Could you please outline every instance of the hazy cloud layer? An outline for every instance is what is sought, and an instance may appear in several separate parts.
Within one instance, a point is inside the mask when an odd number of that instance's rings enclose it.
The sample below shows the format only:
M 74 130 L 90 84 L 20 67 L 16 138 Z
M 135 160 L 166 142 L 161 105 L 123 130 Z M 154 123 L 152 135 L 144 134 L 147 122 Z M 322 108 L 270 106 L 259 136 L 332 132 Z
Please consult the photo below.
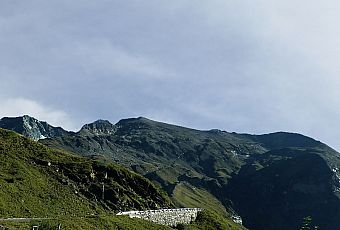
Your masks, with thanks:
M 220 0 L 202 1 L 177 0 L 169 1 L 150 0 L 102 1 L 30 0 L 24 1 L 6 0 L 1 2 L 0 15 L 0 88 L 1 116 L 30 114 L 54 124 L 77 130 L 84 122 L 90 122 L 99 118 L 109 119 L 113 122 L 125 117 L 142 116 L 201 129 L 217 128 L 239 132 L 262 133 L 284 130 L 303 133 L 325 142 L 339 150 L 340 124 L 339 84 L 340 60 L 340 13 L 340 4 L 336 1 L 271 1 L 267 0 L 237 1 Z
M 41 105 L 34 101 L 26 99 L 20 98 L 16 98 L 14 99 L 3 99 L 5 100 L 0 99 L 1 106 L 0 117 L 6 117 L 4 116 L 14 117 L 20 115 L 25 115 L 27 114 L 36 118 L 43 121 L 48 121 L 50 125 L 59 126 L 62 124 L 64 128 L 69 129 L 74 129 L 76 128 L 70 120 L 68 116 L 65 112 L 53 109 L 46 106 Z

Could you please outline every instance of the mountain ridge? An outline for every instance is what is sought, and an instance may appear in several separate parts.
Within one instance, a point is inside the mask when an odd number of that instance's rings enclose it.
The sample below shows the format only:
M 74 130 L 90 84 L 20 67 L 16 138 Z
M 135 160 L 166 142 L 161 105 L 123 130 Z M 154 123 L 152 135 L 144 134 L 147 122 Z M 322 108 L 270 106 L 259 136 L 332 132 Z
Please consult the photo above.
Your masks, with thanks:
M 265 226 L 269 229 L 278 230 L 298 227 L 302 218 L 312 213 L 322 229 L 332 229 L 340 224 L 335 217 L 340 215 L 340 171 L 340 156 L 338 152 L 326 145 L 309 137 L 294 133 L 282 132 L 260 135 L 240 134 L 217 130 L 210 130 L 202 131 L 154 121 L 142 117 L 136 118 L 122 119 L 114 125 L 105 123 L 105 127 L 110 127 L 114 132 L 100 129 L 100 135 L 96 134 L 98 130 L 96 122 L 88 124 L 96 132 L 88 133 L 80 131 L 71 135 L 63 135 L 45 139 L 39 141 L 47 146 L 79 153 L 86 156 L 98 155 L 103 156 L 132 170 L 143 175 L 164 189 L 178 206 L 195 206 L 210 209 L 215 209 L 224 215 L 235 212 L 243 217 L 246 227 L 257 230 Z M 321 166 L 320 174 L 314 174 L 312 168 Z M 278 188 L 285 188 L 286 195 L 278 195 Z M 244 191 L 252 191 L 246 198 L 240 194 Z M 258 205 L 253 212 L 248 206 L 250 204 Z M 264 199 L 269 198 L 267 202 L 258 199 L 257 194 Z M 202 201 L 202 197 L 207 197 L 209 202 Z M 290 223 L 285 223 L 283 217 L 288 218 Z M 282 178 L 283 183 L 278 183 L 277 178 Z M 316 202 L 323 199 L 327 204 Z M 295 202 L 299 196 L 302 202 Z M 313 188 L 312 192 L 303 188 Z M 322 209 L 322 214 L 314 211 Z M 273 177 L 271 172 L 275 173 L 278 177 Z M 287 173 L 288 168 L 292 173 Z M 274 223 L 279 222 L 280 226 Z
M 125 210 L 138 210 L 153 209 L 161 207 L 173 207 L 168 197 L 160 189 L 155 187 L 151 182 L 142 176 L 110 162 L 105 162 L 100 159 L 91 159 L 68 152 L 51 149 L 31 139 L 26 138 L 14 132 L 0 128 L 0 226 L 7 229 L 32 229 L 32 224 L 42 229 L 56 229 L 60 223 L 67 229 L 97 229 L 101 230 L 108 229 L 171 229 L 170 227 L 162 226 L 145 221 L 116 217 L 113 213 Z
M 53 137 L 71 134 L 72 132 L 67 131 L 60 127 L 55 127 L 51 125 L 44 121 L 40 121 L 34 118 L 27 115 L 23 115 L 25 116 L 15 117 L 4 117 L 0 119 L 0 128 L 11 130 L 23 135 L 36 141 L 40 139 L 48 138 Z
M 41 139 L 58 136 L 55 132 L 48 133 L 49 129 L 55 129 L 60 130 L 61 135 L 78 133 L 85 129 L 90 129 L 95 127 L 99 124 L 105 124 L 113 129 L 114 129 L 124 123 L 137 122 L 162 125 L 163 124 L 174 127 L 176 127 L 194 131 L 203 132 L 209 132 L 217 134 L 219 133 L 222 134 L 232 134 L 251 137 L 249 138 L 253 139 L 257 139 L 265 136 L 285 134 L 301 136 L 303 138 L 307 138 L 324 145 L 326 145 L 320 141 L 306 135 L 299 133 L 295 132 L 283 131 L 272 132 L 259 134 L 251 134 L 245 133 L 227 132 L 229 131 L 213 128 L 215 129 L 199 129 L 187 127 L 170 123 L 160 122 L 162 121 L 156 121 L 142 116 L 138 117 L 134 117 L 121 119 L 116 123 L 112 123 L 108 120 L 104 119 L 98 119 L 92 122 L 84 124 L 78 131 L 69 131 L 65 129 L 60 126 L 51 126 L 48 122 L 44 121 L 40 121 L 32 116 L 26 115 L 15 117 L 4 117 L 0 119 L 0 128 L 2 128 L 14 131 L 27 137 L 32 139 L 37 140 L 36 135 L 30 135 L 29 133 L 25 133 L 25 130 L 20 130 L 19 127 L 9 124 L 11 123 L 15 123 L 15 121 L 21 119 L 30 121 L 34 123 L 40 123 L 49 128 L 45 132 L 47 136 L 42 138 L 38 138 L 38 140 Z M 7 121 L 12 120 L 12 122 Z

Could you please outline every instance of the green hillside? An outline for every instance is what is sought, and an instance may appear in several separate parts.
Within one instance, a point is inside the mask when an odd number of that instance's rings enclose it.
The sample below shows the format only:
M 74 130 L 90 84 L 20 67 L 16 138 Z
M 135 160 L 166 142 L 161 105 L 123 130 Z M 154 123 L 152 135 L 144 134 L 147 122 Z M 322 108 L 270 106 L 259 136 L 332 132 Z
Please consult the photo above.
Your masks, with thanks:
M 242 216 L 245 225 L 251 229 L 280 229 L 298 228 L 303 217 L 311 215 L 322 229 L 331 230 L 340 225 L 339 219 L 340 211 L 340 154 L 321 142 L 299 134 L 283 132 L 263 135 L 254 135 L 230 133 L 218 130 L 201 131 L 153 121 L 145 118 L 122 119 L 115 125 L 102 120 L 84 126 L 79 132 L 46 139 L 40 141 L 48 146 L 60 149 L 69 150 L 87 156 L 95 155 L 104 156 L 141 174 L 160 185 L 177 205 L 202 207 L 227 216 L 235 212 Z M 320 168 L 319 173 L 315 173 L 314 168 Z
M 222 186 L 227 184 L 233 173 L 238 171 L 244 163 L 246 156 L 250 150 L 260 154 L 266 150 L 252 142 L 224 132 L 204 132 L 156 122 L 143 118 L 122 120 L 114 126 L 107 121 L 98 121 L 92 124 L 86 125 L 76 134 L 41 140 L 41 143 L 51 147 L 76 152 L 85 155 L 103 155 L 143 175 L 164 188 L 177 204 L 187 205 L 187 197 L 181 197 L 177 191 L 182 189 L 181 182 L 185 182 L 203 191 L 209 192 L 211 199 L 216 200 Z M 222 210 L 221 214 L 225 213 L 225 207 L 221 208 L 220 203 L 225 201 L 210 203 L 211 211 Z M 190 203 L 197 207 L 208 208 L 201 201 L 192 199 Z M 186 194 L 194 198 L 197 194 L 188 194 L 191 190 L 186 189 Z
M 155 224 L 151 222 L 136 218 L 131 219 L 131 218 L 124 216 L 117 217 L 104 215 L 100 216 L 87 218 L 65 217 L 39 221 L 13 222 L 0 221 L 1 225 L 7 226 L 11 229 L 32 229 L 32 226 L 38 225 L 41 230 L 56 230 L 60 223 L 63 229 L 70 230 L 89 230 L 93 229 L 100 230 L 170 230 L 176 229 L 181 230 L 181 229 L 192 230 L 247 230 L 243 226 L 233 223 L 233 221 L 222 217 L 212 212 L 204 211 L 198 214 L 196 221 L 189 225 L 178 225 L 176 228 Z
M 167 197 L 158 189 L 146 179 L 117 165 L 104 163 L 98 160 L 93 160 L 68 153 L 49 149 L 42 145 L 11 132 L 0 129 L 0 183 L 1 187 L 0 194 L 0 216 L 5 217 L 19 216 L 24 217 L 40 217 L 66 215 L 81 216 L 109 211 L 115 211 L 136 209 L 141 210 L 172 206 Z M 104 184 L 104 195 L 102 190 Z
M 240 225 L 226 219 L 213 212 L 210 212 L 205 210 L 205 211 L 199 213 L 195 222 L 194 222 L 190 225 L 185 226 L 184 225 L 182 229 L 187 230 L 208 230 L 212 229 L 217 230 L 245 230 L 247 229 Z
M 53 230 L 57 229 L 60 223 L 63 230 L 90 230 L 94 229 L 99 230 L 156 230 L 173 230 L 173 228 L 156 224 L 151 222 L 135 218 L 133 219 L 124 216 L 122 217 L 118 217 L 111 215 L 102 215 L 104 216 L 88 217 L 84 218 L 74 217 L 63 217 L 52 219 L 39 221 L 35 220 L 31 221 L 16 222 L 4 221 L 0 221 L 0 225 L 7 226 L 12 230 L 22 230 L 26 229 L 28 230 L 32 229 L 32 226 L 39 226 L 39 229 L 44 230 Z
M 102 230 L 107 229 L 146 230 L 173 229 L 169 227 L 163 226 L 139 219 L 133 219 L 123 216 L 115 216 L 114 212 L 122 210 L 131 210 L 156 209 L 160 207 L 169 207 L 173 206 L 165 194 L 143 177 L 114 164 L 107 162 L 104 158 L 96 157 L 92 159 L 86 158 L 62 151 L 57 151 L 23 137 L 13 132 L 0 129 L 0 225 L 7 226 L 11 229 L 31 229 L 33 225 L 39 225 L 41 229 L 56 229 L 59 223 L 65 229 L 79 230 L 94 229 Z M 5 220 L 7 218 L 29 218 L 21 221 Z M 221 221 L 234 225 L 231 220 L 222 218 L 216 221 Z M 206 225 L 207 229 L 214 229 L 214 226 Z M 104 198 L 101 190 L 104 182 Z M 30 218 L 42 218 L 42 220 L 30 220 Z M 197 229 L 194 223 L 190 229 Z M 240 226 L 236 225 L 239 229 L 244 229 Z

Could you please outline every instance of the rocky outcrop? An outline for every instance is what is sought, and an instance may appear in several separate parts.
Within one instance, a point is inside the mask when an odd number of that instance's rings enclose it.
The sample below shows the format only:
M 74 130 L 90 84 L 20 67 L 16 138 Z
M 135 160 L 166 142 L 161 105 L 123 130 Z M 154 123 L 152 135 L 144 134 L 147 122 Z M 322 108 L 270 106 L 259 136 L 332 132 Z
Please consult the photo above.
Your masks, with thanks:
M 0 120 L 0 128 L 1 128 L 14 131 L 36 141 L 40 139 L 51 138 L 53 137 L 64 136 L 71 134 L 71 132 L 66 131 L 60 127 L 54 127 L 43 121 L 40 121 L 34 118 L 27 115 L 25 115 L 21 117 L 5 117 Z
M 109 122 L 110 121 L 104 120 L 98 120 L 94 122 L 89 124 L 84 125 L 79 132 L 80 134 L 85 135 L 110 135 L 115 133 L 117 128 L 115 128 L 117 127 Z

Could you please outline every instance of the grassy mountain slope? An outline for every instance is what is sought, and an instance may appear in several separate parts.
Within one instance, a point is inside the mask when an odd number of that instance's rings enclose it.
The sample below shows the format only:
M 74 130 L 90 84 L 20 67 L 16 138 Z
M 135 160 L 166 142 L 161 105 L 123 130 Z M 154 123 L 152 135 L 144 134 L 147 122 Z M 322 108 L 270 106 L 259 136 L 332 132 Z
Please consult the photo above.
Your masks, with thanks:
M 111 215 L 102 215 L 104 216 L 89 217 L 85 218 L 69 217 L 62 217 L 53 219 L 45 220 L 37 221 L 39 220 L 17 222 L 5 221 L 0 221 L 0 225 L 7 226 L 12 230 L 13 229 L 21 230 L 24 229 L 32 229 L 32 226 L 39 226 L 39 229 L 44 230 L 53 230 L 58 229 L 58 225 L 61 223 L 62 229 L 77 230 L 90 230 L 94 229 L 99 230 L 108 230 L 106 229 L 115 230 L 169 230 L 173 229 L 173 228 L 156 224 L 151 222 L 136 218 L 132 219 L 128 217 L 124 216 L 119 217 Z
M 215 213 L 206 210 L 204 211 L 199 213 L 196 220 L 190 225 L 186 226 L 182 226 L 184 227 L 181 229 L 188 230 L 207 230 L 211 229 L 218 230 L 245 230 L 247 229 L 238 224 L 231 222 Z
M 196 187 L 204 189 L 213 194 L 218 194 L 220 189 L 231 177 L 234 172 L 239 170 L 249 151 L 256 153 L 263 153 L 265 149 L 251 141 L 244 140 L 232 134 L 217 131 L 205 132 L 165 124 L 156 122 L 143 118 L 129 119 L 123 120 L 116 124 L 110 134 L 96 130 L 89 130 L 88 125 L 79 132 L 71 136 L 62 136 L 51 139 L 41 140 L 41 142 L 54 148 L 64 149 L 80 153 L 84 155 L 104 155 L 109 157 L 113 160 L 130 168 L 159 184 L 167 191 L 169 195 L 173 194 L 174 189 L 181 181 L 185 181 Z M 113 127 L 108 122 L 107 127 Z
M 324 144 L 299 134 L 285 133 L 276 133 L 264 135 L 253 135 L 230 133 L 218 130 L 200 131 L 153 121 L 145 118 L 120 120 L 115 126 L 106 121 L 98 122 L 85 126 L 81 131 L 70 136 L 62 136 L 40 141 L 49 146 L 74 151 L 84 155 L 104 155 L 138 172 L 162 186 L 177 204 L 187 205 L 192 204 L 225 213 L 220 207 L 221 203 L 229 213 L 235 211 L 239 213 L 244 219 L 245 224 L 252 229 L 279 229 L 286 229 L 299 224 L 303 216 L 313 215 L 313 217 L 323 229 L 330 229 L 338 223 L 337 219 L 339 206 L 340 188 L 339 180 L 340 157 L 338 153 Z M 219 202 L 207 202 L 202 199 L 204 192 L 209 192 L 209 200 Z M 319 174 L 315 174 L 311 169 L 325 164 Z M 283 198 L 277 199 L 278 192 L 287 194 L 288 199 Z M 318 156 L 315 161 L 302 160 L 314 155 Z M 309 188 L 310 184 L 316 190 L 302 189 L 296 188 Z M 294 170 L 290 175 L 285 170 Z M 296 202 L 301 197 L 310 197 Z M 319 199 L 326 204 L 321 205 Z M 279 177 L 273 176 L 272 171 Z M 244 192 L 248 196 L 241 196 Z M 322 189 L 318 187 L 321 182 Z M 282 191 L 283 188 L 291 188 Z M 262 193 L 263 198 L 259 199 Z
M 0 225 L 8 226 L 12 229 L 30 229 L 34 225 L 39 225 L 41 229 L 56 229 L 61 222 L 63 229 L 104 229 L 125 229 L 129 230 L 158 229 L 173 229 L 169 227 L 163 226 L 139 219 L 131 219 L 127 217 L 113 215 L 113 211 L 137 209 L 156 209 L 160 207 L 172 207 L 172 205 L 165 194 L 164 194 L 146 179 L 139 175 L 112 163 L 107 163 L 105 158 L 98 157 L 86 158 L 62 151 L 53 150 L 10 131 L 0 129 L 0 220 Z M 11 217 L 47 218 L 43 220 L 23 220 L 19 222 L 3 220 L 1 218 L 13 218 Z M 222 218 L 217 221 L 234 226 L 231 220 Z M 105 188 L 104 199 L 101 190 L 104 181 Z M 206 225 L 207 229 L 214 229 L 214 226 Z M 231 229 L 244 229 L 240 226 Z M 190 229 L 197 229 L 194 224 Z
M 107 211 L 112 211 L 136 209 L 149 209 L 161 207 L 171 207 L 171 203 L 165 195 L 146 179 L 117 165 L 108 164 L 63 152 L 52 150 L 42 145 L 11 132 L 0 129 L 0 198 L 0 216 L 5 217 L 17 216 L 22 217 L 40 217 L 65 215 L 80 216 Z M 105 191 L 103 196 L 102 190 L 103 182 Z
M 213 210 L 223 215 L 224 216 L 228 216 L 228 214 L 225 207 L 224 207 L 220 201 L 207 191 L 205 189 L 201 188 L 195 187 L 186 182 L 182 182 L 178 184 L 177 184 L 173 191 L 172 197 L 176 205 L 182 207 L 190 207 L 194 208 L 196 207 L 200 207 L 206 210 Z
M 243 226 L 233 223 L 232 220 L 224 218 L 213 212 L 204 211 L 198 214 L 196 221 L 189 225 L 178 225 L 176 228 L 160 225 L 137 218 L 131 218 L 124 216 L 111 216 L 106 215 L 87 218 L 77 218 L 73 217 L 63 218 L 59 218 L 48 220 L 20 222 L 12 222 L 0 221 L 1 225 L 10 227 L 10 229 L 32 229 L 32 225 L 39 225 L 41 230 L 52 230 L 57 229 L 59 223 L 63 229 L 82 230 L 88 230 L 92 229 L 101 230 L 108 230 L 106 229 L 115 230 L 166 230 L 177 229 L 200 230 L 247 230 Z

